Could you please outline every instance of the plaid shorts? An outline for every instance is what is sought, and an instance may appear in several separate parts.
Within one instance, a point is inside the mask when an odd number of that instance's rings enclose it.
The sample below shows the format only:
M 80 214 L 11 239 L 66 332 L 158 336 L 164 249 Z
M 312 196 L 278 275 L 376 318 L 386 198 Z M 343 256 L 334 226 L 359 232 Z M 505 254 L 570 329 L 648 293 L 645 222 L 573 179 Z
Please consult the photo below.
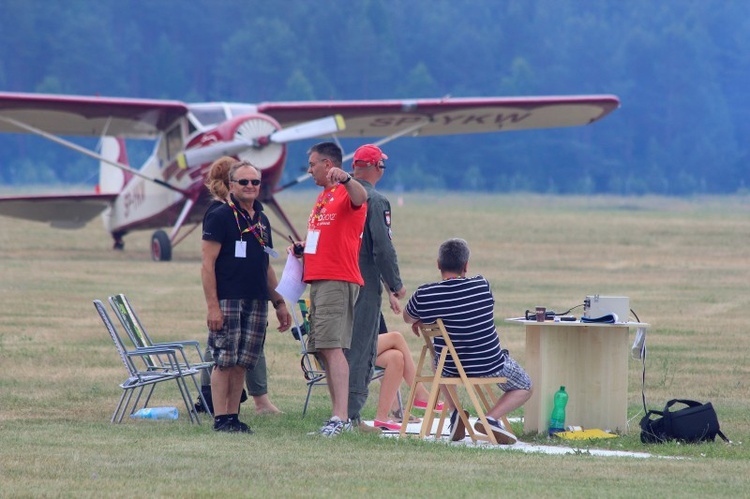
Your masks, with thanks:
M 503 350 L 505 357 L 504 367 L 500 370 L 489 374 L 475 375 L 467 373 L 468 376 L 494 377 L 504 377 L 507 379 L 506 383 L 498 383 L 498 386 L 505 392 L 516 390 L 530 390 L 532 386 L 532 381 L 525 371 L 515 360 L 511 358 L 507 350 Z M 433 372 L 437 366 L 437 358 L 433 360 Z
M 532 386 L 532 382 L 530 378 L 523 368 L 513 359 L 508 354 L 506 357 L 503 369 L 490 375 L 489 377 L 507 377 L 507 383 L 498 383 L 498 386 L 505 392 L 516 390 L 530 390 Z
M 220 301 L 220 306 L 224 319 L 223 330 L 216 332 L 209 332 L 208 347 L 212 350 L 213 358 L 217 366 L 221 368 L 240 366 L 251 369 L 255 366 L 263 349 L 267 325 L 267 314 L 268 304 L 266 300 L 225 299 Z

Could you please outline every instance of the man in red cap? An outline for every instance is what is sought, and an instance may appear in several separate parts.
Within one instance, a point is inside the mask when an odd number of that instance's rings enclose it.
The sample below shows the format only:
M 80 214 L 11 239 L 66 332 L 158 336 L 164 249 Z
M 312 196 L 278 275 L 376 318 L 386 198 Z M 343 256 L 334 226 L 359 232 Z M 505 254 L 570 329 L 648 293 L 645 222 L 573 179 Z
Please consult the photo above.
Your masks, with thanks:
M 399 300 L 405 296 L 406 292 L 400 277 L 396 252 L 391 239 L 391 208 L 388 199 L 376 190 L 375 186 L 384 174 L 386 156 L 376 145 L 366 144 L 357 149 L 353 157 L 354 178 L 367 190 L 367 215 L 359 255 L 359 266 L 364 282 L 355 304 L 351 345 L 346 355 L 349 365 L 349 391 L 348 414 L 353 426 L 366 431 L 371 428 L 361 422 L 360 412 L 368 397 L 368 386 L 371 379 L 377 355 L 377 342 L 379 330 L 382 296 L 382 282 Z

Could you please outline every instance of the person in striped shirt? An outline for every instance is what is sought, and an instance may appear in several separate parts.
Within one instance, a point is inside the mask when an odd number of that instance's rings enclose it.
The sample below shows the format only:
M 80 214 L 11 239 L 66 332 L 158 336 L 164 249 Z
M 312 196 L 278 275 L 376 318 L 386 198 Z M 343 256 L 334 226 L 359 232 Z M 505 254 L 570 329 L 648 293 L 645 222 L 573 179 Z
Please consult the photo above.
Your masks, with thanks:
M 430 324 L 441 318 L 465 370 L 468 376 L 507 377 L 507 383 L 498 384 L 504 393 L 486 415 L 491 428 L 486 430 L 480 421 L 475 424 L 475 429 L 484 434 L 492 430 L 499 443 L 512 444 L 517 441 L 516 437 L 504 427 L 501 418 L 524 404 L 531 397 L 532 383 L 528 375 L 501 345 L 494 323 L 494 300 L 489 283 L 483 276 L 467 277 L 470 250 L 466 240 L 454 238 L 443 242 L 439 249 L 437 262 L 441 277 L 441 281 L 421 285 L 410 298 L 403 312 L 404 320 L 411 325 L 414 333 L 419 336 L 418 324 Z M 454 407 L 451 416 L 451 440 L 462 440 L 465 436 L 465 428 Z M 458 376 L 454 361 L 448 356 L 443 371 L 443 376 Z M 444 343 L 437 337 L 435 343 L 437 354 L 441 353 Z M 450 397 L 446 397 L 447 402 L 451 405 Z

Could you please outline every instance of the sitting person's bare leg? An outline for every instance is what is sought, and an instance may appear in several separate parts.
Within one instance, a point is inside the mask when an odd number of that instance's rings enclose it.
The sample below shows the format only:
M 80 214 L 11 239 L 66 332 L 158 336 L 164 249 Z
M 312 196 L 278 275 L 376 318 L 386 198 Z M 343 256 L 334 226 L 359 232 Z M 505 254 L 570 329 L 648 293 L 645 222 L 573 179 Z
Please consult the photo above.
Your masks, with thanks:
M 504 392 L 495 405 L 487 412 L 486 416 L 499 420 L 514 410 L 522 406 L 530 398 L 532 393 L 531 390 L 518 390 Z
M 393 331 L 379 335 L 378 340 L 378 356 L 387 350 L 394 349 L 400 352 L 402 356 L 404 364 L 403 371 L 403 378 L 409 388 L 413 384 L 416 373 L 416 368 L 410 351 L 407 343 L 403 335 L 397 331 Z M 422 401 L 427 401 L 429 394 L 421 383 L 417 385 L 415 400 Z M 394 401 L 395 407 L 392 409 L 398 409 L 397 401 Z M 381 366 L 376 359 L 376 365 Z
M 384 368 L 385 372 L 381 380 L 380 394 L 377 409 L 376 420 L 383 421 L 388 421 L 388 414 L 389 410 L 396 399 L 397 391 L 399 390 L 404 373 L 404 358 L 400 351 L 390 349 L 378 355 L 376 362 L 378 366 Z

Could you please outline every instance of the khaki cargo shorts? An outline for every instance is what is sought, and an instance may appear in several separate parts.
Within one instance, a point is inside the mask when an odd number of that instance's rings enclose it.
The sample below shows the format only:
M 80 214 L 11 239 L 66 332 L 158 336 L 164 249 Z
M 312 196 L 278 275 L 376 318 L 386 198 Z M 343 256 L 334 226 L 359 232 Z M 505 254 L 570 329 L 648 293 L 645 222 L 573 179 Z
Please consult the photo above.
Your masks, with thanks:
M 308 338 L 308 350 L 314 352 L 323 349 L 341 348 L 348 349 L 351 344 L 353 322 L 354 306 L 361 287 L 357 284 L 341 281 L 325 280 L 311 282 L 310 299 L 310 311 L 309 315 L 310 331 Z

